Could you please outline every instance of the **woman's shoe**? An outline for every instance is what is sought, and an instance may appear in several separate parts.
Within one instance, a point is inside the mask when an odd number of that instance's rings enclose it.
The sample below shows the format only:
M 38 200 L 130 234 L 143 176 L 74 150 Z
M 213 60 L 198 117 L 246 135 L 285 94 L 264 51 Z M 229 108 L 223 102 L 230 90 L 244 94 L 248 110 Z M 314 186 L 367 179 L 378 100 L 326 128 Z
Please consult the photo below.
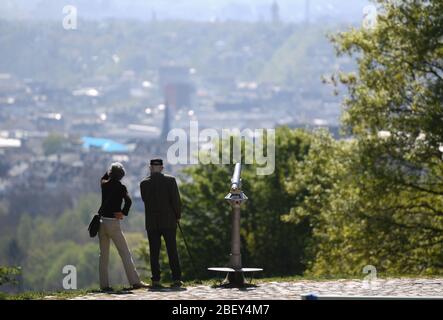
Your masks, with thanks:
M 149 288 L 150 286 L 144 282 L 142 280 L 141 282 L 132 286 L 132 289 L 136 290 L 137 289 L 145 288 Z

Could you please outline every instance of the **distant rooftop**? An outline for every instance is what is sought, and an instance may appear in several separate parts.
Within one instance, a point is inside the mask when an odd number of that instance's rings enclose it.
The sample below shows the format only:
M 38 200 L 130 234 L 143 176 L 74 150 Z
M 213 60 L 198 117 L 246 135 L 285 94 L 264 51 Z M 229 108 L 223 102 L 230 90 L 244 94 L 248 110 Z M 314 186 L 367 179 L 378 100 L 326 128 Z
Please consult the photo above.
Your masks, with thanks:
M 21 140 L 17 139 L 13 139 L 3 138 L 0 137 L 0 148 L 17 148 L 21 147 Z
M 83 148 L 88 149 L 92 148 L 96 148 L 100 149 L 105 152 L 126 152 L 131 151 L 129 147 L 125 145 L 109 139 L 90 137 L 83 137 L 82 140 L 83 144 Z

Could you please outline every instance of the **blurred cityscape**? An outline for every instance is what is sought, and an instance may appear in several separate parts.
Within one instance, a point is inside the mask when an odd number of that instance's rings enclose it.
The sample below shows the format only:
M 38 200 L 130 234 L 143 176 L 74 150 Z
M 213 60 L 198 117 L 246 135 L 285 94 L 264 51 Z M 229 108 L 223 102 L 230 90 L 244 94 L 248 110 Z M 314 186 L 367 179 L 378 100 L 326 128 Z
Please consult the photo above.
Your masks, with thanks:
M 341 20 L 320 22 L 310 17 L 309 6 L 305 11 L 306 17 L 297 23 L 283 20 L 284 13 L 278 2 L 268 2 L 262 18 L 254 22 L 242 21 L 196 21 L 160 20 L 154 15 L 147 21 L 103 19 L 84 21 L 80 10 L 78 30 L 63 30 L 61 23 L 61 5 L 50 1 L 41 1 L 47 4 L 48 13 L 55 6 L 60 17 L 60 21 L 8 19 L 0 20 L 0 53 L 0 199 L 7 201 L 9 213 L 27 212 L 35 214 L 47 210 L 58 212 L 72 205 L 81 194 L 98 192 L 98 179 L 112 161 L 125 163 L 128 172 L 125 183 L 138 201 L 138 182 L 147 172 L 147 161 L 154 156 L 166 157 L 166 135 L 171 128 L 188 129 L 190 120 L 197 120 L 201 130 L 205 128 L 272 128 L 282 125 L 293 127 L 328 127 L 337 135 L 340 112 L 339 99 L 333 95 L 333 88 L 322 84 L 321 78 L 339 70 L 349 70 L 354 67 L 347 58 L 336 59 L 327 34 L 349 26 Z M 19 14 L 22 2 L 7 2 L 2 4 L 3 13 L 12 8 Z M 57 206 L 46 207 L 52 199 L 66 199 Z M 182 168 L 167 166 L 166 170 L 175 174 Z

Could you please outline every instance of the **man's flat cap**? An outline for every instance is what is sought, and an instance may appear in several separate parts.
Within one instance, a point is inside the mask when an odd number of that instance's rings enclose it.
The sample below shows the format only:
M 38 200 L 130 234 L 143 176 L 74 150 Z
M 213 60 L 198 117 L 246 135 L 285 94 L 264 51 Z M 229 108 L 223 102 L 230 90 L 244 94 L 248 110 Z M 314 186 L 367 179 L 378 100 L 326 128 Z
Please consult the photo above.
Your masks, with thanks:
M 161 159 L 152 159 L 151 161 L 150 159 L 150 163 L 151 167 L 153 165 L 163 165 L 163 160 Z

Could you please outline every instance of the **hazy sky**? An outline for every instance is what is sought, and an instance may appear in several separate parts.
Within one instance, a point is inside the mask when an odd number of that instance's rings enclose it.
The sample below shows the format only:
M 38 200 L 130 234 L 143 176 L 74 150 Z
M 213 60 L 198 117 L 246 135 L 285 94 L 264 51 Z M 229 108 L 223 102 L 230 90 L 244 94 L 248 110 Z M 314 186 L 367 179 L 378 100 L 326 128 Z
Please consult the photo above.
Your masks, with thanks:
M 144 20 L 151 19 L 154 12 L 157 19 L 175 19 L 198 20 L 229 19 L 251 21 L 270 19 L 270 6 L 274 0 L 65 0 L 0 0 L 0 17 L 10 19 L 59 19 L 62 15 L 61 11 L 64 5 L 70 4 L 78 7 L 79 18 L 98 19 L 110 17 L 115 18 L 132 18 Z M 354 21 L 361 20 L 363 8 L 369 4 L 369 0 L 309 0 L 309 16 L 312 21 L 318 21 L 322 19 L 336 19 L 342 21 Z M 280 7 L 280 14 L 283 20 L 292 21 L 302 21 L 305 17 L 307 0 L 276 0 Z

